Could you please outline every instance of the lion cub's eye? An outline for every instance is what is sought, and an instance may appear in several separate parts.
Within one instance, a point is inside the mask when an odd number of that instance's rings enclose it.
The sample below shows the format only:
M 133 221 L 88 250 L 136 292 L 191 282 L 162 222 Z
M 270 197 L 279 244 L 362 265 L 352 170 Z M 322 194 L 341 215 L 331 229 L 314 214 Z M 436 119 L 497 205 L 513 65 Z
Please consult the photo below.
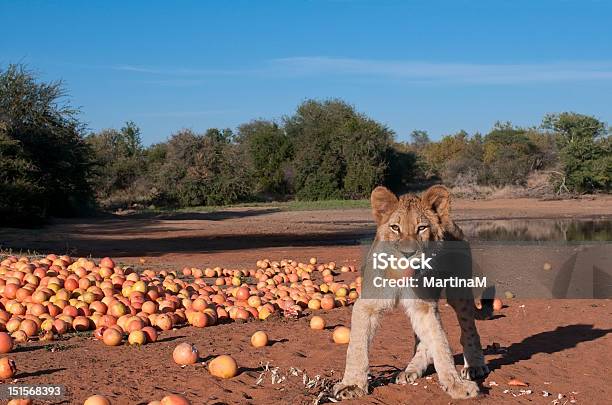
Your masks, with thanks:
M 417 233 L 421 233 L 422 232 L 428 228 L 428 225 L 421 225 L 417 227 Z
M 390 225 L 390 227 L 394 232 L 399 233 L 400 229 L 401 228 L 397 225 L 395 224 L 391 224 L 393 225 Z

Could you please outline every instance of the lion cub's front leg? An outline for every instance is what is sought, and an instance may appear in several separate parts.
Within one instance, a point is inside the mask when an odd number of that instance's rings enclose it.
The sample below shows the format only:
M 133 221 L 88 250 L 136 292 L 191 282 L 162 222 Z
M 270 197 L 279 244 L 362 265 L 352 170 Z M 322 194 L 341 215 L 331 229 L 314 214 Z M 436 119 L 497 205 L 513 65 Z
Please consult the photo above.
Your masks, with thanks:
M 401 302 L 410 318 L 414 331 L 422 342 L 426 342 L 426 347 L 429 355 L 433 358 L 434 366 L 438 375 L 439 380 L 444 389 L 455 399 L 469 398 L 477 396 L 479 392 L 478 384 L 460 377 L 455 367 L 450 347 L 440 320 L 437 302 L 433 301 L 427 301 L 416 299 L 407 299 Z
M 460 338 L 464 353 L 464 367 L 461 372 L 462 377 L 466 379 L 473 380 L 485 377 L 489 372 L 482 349 L 479 335 L 475 323 L 474 305 L 473 300 L 459 299 L 449 299 L 448 302 L 454 309 L 461 329 L 461 338 Z
M 432 362 L 431 356 L 428 353 L 425 342 L 422 342 L 415 334 L 415 344 L 414 355 L 407 367 L 396 376 L 395 383 L 403 385 L 413 383 L 424 374 L 428 367 Z
M 346 363 L 345 370 L 342 381 L 334 386 L 333 391 L 333 396 L 339 400 L 355 398 L 368 394 L 368 379 L 369 363 L 368 358 L 369 348 L 377 327 L 379 318 L 381 311 L 389 307 L 392 303 L 388 300 L 374 299 L 358 299 L 355 304 L 352 312 L 350 342 L 347 351 Z

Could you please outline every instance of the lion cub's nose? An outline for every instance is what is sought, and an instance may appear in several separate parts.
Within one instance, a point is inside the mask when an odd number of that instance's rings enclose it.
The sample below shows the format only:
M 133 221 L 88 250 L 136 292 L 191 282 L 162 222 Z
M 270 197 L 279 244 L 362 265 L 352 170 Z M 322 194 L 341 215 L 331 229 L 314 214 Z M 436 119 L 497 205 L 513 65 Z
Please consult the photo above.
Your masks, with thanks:
M 409 250 L 411 251 L 401 250 L 400 248 L 400 251 L 403 255 L 404 257 L 409 258 L 410 258 L 416 254 L 418 252 L 415 250 Z
M 418 251 L 418 245 L 413 241 L 401 241 L 398 247 L 398 250 L 407 258 L 409 258 L 415 255 Z

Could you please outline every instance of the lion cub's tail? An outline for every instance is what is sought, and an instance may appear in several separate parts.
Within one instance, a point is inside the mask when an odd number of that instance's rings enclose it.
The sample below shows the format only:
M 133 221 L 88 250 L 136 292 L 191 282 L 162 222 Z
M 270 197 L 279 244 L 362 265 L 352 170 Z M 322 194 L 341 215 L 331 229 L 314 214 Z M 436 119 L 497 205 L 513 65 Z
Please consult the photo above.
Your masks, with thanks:
M 480 300 L 480 307 L 475 308 L 475 318 L 479 320 L 484 320 L 492 318 L 494 310 L 493 309 L 493 303 L 495 295 L 495 286 L 490 286 L 485 289 L 482 294 L 482 298 Z

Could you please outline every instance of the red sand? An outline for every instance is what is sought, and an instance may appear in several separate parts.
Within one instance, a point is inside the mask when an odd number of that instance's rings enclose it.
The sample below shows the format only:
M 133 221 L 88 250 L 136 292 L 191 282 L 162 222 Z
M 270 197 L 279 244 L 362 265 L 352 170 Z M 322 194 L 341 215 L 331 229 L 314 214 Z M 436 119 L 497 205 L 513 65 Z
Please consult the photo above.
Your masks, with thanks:
M 172 392 L 185 394 L 194 404 L 280 404 L 311 404 L 320 391 L 319 386 L 308 389 L 303 384 L 303 372 L 310 378 L 340 379 L 343 371 L 346 346 L 333 344 L 330 329 L 337 325 L 350 325 L 350 307 L 316 312 L 327 320 L 328 330 L 314 331 L 308 327 L 310 315 L 293 322 L 279 319 L 241 324 L 229 324 L 200 329 L 188 327 L 162 333 L 158 342 L 138 348 L 125 346 L 110 348 L 89 337 L 75 337 L 46 345 L 36 342 L 23 345 L 11 354 L 19 367 L 16 382 L 24 384 L 65 384 L 70 396 L 59 404 L 78 404 L 94 393 L 107 395 L 116 404 L 146 403 Z M 49 252 L 99 256 L 110 254 L 127 263 L 136 263 L 143 257 L 149 266 L 179 269 L 183 266 L 248 266 L 263 257 L 278 259 L 288 256 L 302 261 L 316 255 L 321 261 L 358 262 L 362 253 L 360 246 L 339 246 L 373 230 L 367 210 L 300 212 L 278 212 L 268 209 L 242 209 L 213 214 L 184 214 L 166 218 L 114 218 L 58 222 L 42 230 L 0 229 L 1 246 Z M 609 378 L 612 370 L 612 300 L 508 300 L 496 319 L 478 322 L 486 357 L 492 372 L 481 384 L 483 395 L 472 402 L 491 404 L 522 403 L 552 404 L 559 394 L 564 395 L 557 403 L 608 404 L 612 393 Z M 463 402 L 451 400 L 438 386 L 435 372 L 412 386 L 400 386 L 388 383 L 392 375 L 406 365 L 412 352 L 412 331 L 404 316 L 396 310 L 385 317 L 377 334 L 371 356 L 371 374 L 377 385 L 369 396 L 352 402 L 378 404 L 445 404 Z M 612 199 L 604 198 L 596 200 L 547 202 L 506 200 L 500 201 L 457 202 L 456 211 L 459 218 L 576 216 L 611 215 Z M 204 364 L 211 356 L 230 353 L 241 367 L 240 374 L 231 380 L 219 380 L 209 375 Z M 197 344 L 203 363 L 181 368 L 172 362 L 172 349 L 182 341 Z M 451 310 L 443 305 L 442 316 L 457 362 L 461 364 L 458 325 Z M 271 346 L 260 349 L 250 347 L 250 335 L 257 330 L 265 330 L 273 341 Z M 506 385 L 512 377 L 528 382 L 531 393 L 519 396 L 519 388 Z M 286 379 L 272 385 L 272 372 L 265 372 L 260 384 L 256 384 L 266 363 Z

